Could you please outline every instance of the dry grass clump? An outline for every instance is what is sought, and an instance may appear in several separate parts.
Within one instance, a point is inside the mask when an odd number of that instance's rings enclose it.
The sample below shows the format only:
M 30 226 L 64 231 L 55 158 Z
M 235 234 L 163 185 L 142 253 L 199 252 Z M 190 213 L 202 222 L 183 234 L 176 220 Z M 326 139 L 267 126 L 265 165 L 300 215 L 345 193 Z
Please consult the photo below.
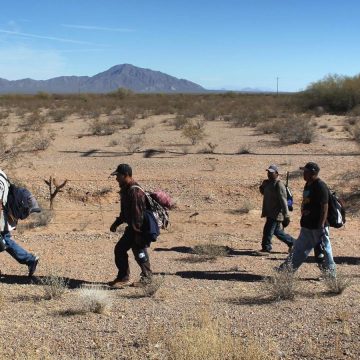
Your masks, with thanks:
M 222 257 L 227 256 L 231 254 L 231 250 L 232 249 L 227 246 L 214 244 L 212 243 L 204 243 L 206 244 L 201 244 L 193 246 L 193 250 L 195 254 L 200 256 L 205 257 L 208 259 L 214 259 L 218 257 Z
M 188 124 L 189 120 L 185 115 L 179 114 L 172 120 L 172 125 L 174 126 L 175 130 L 181 130 Z
M 67 289 L 68 281 L 68 280 L 63 277 L 56 275 L 55 272 L 51 271 L 49 275 L 44 277 L 40 278 L 40 282 L 43 286 L 43 290 L 45 295 L 45 298 L 49 300 L 53 299 L 57 299 L 61 298 Z
M 229 210 L 229 214 L 230 213 L 234 215 L 240 215 L 249 213 L 249 212 L 255 208 L 255 206 L 251 201 L 246 199 L 243 203 L 242 206 L 236 209 Z
M 68 115 L 69 115 L 69 111 L 65 109 L 52 109 L 48 111 L 48 116 L 51 117 L 54 122 L 61 122 L 65 121 Z
M 170 360 L 198 360 L 202 359 L 211 360 L 217 360 L 221 359 L 228 360 L 267 360 L 274 359 L 268 346 L 264 346 L 259 340 L 250 335 L 244 338 L 239 337 L 231 334 L 229 320 L 225 319 L 222 324 L 218 321 L 211 319 L 208 314 L 204 314 L 198 321 L 187 321 L 185 320 L 170 332 L 151 329 L 148 337 L 151 347 L 149 352 L 153 352 L 154 358 L 160 358 L 160 353 Z
M 20 126 L 23 131 L 40 131 L 43 127 L 46 121 L 46 118 L 42 115 L 41 115 L 39 110 L 36 110 L 27 116 L 25 118 Z
M 53 218 L 54 214 L 53 211 L 48 209 L 42 208 L 41 212 L 39 213 L 35 213 L 31 214 L 29 218 L 26 221 L 19 224 L 18 225 L 17 229 L 20 233 L 28 229 L 32 229 L 40 227 L 44 227 L 48 226 Z
M 142 147 L 144 143 L 144 139 L 142 134 L 132 134 L 127 137 L 124 143 L 125 147 L 128 151 L 132 153 L 137 151 Z
M 89 126 L 89 130 L 91 135 L 102 136 L 112 135 L 116 130 L 115 127 L 107 122 L 101 121 L 97 119 Z
M 8 118 L 10 114 L 10 111 L 6 110 L 2 110 L 4 111 L 0 111 L 0 120 L 4 120 Z
M 219 145 L 214 143 L 208 142 L 207 142 L 205 147 L 204 148 L 199 150 L 198 153 L 203 154 L 212 154 L 216 151 L 215 150 L 218 146 Z
M 151 278 L 147 279 L 143 279 L 143 285 L 141 288 L 144 297 L 153 297 L 161 287 L 163 285 L 164 281 L 164 277 L 160 275 L 161 276 L 152 276 Z
M 278 270 L 274 272 L 273 276 L 272 276 L 264 282 L 265 286 L 265 290 L 269 293 L 271 298 L 275 300 L 294 300 L 298 284 L 298 281 L 294 274 L 294 272 L 290 264 L 287 264 L 283 268 Z
M 264 122 L 259 123 L 256 128 L 260 133 L 267 134 L 274 134 L 279 133 L 280 129 L 284 120 L 277 118 L 275 119 L 271 119 Z
M 249 146 L 248 145 L 244 145 L 240 147 L 236 152 L 236 154 L 241 155 L 251 154 L 251 151 Z
M 338 294 L 336 295 L 342 294 L 344 290 L 350 286 L 351 286 L 351 278 L 341 273 L 336 273 L 335 277 L 332 272 L 325 272 L 324 282 L 330 294 Z
M 78 290 L 80 308 L 79 313 L 86 313 L 90 312 L 94 313 L 101 314 L 109 313 L 112 305 L 112 299 L 110 295 L 109 291 L 102 287 L 94 286 L 83 286 Z

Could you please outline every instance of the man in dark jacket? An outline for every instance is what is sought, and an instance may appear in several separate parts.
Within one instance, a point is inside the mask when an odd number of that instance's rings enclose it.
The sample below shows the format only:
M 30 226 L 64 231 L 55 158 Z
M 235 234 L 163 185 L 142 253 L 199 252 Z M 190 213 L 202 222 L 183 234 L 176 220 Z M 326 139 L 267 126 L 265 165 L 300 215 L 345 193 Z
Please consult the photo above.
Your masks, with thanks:
M 270 253 L 272 249 L 271 241 L 273 236 L 274 235 L 288 246 L 289 253 L 293 245 L 294 241 L 292 237 L 284 232 L 283 227 L 289 226 L 290 218 L 287 202 L 287 196 L 285 186 L 279 178 L 278 167 L 273 164 L 266 169 L 268 179 L 263 181 L 259 189 L 263 196 L 262 217 L 266 217 L 266 221 L 263 229 L 262 248 L 262 252 Z
M 144 219 L 144 213 L 146 209 L 146 197 L 144 192 L 135 181 L 132 176 L 132 168 L 127 164 L 120 164 L 117 168 L 111 175 L 115 176 L 120 188 L 121 207 L 120 214 L 113 223 L 110 228 L 110 232 L 116 232 L 117 227 L 123 223 L 127 224 L 124 233 L 116 245 L 114 250 L 115 256 L 115 263 L 118 269 L 117 277 L 108 284 L 116 289 L 130 284 L 130 271 L 127 252 L 131 249 L 137 262 L 141 269 L 141 282 L 150 280 L 152 275 L 147 247 L 148 245 L 144 239 L 141 230 Z
M 301 227 L 300 235 L 296 241 L 292 253 L 280 267 L 280 270 L 285 268 L 286 265 L 291 267 L 292 270 L 297 270 L 301 265 L 305 261 L 312 249 L 315 249 L 315 253 L 319 252 L 316 248 L 320 248 L 323 255 L 323 262 L 318 261 L 321 270 L 331 276 L 336 276 L 336 266 L 333 258 L 329 232 L 329 225 L 327 221 L 329 194 L 329 190 L 326 184 L 318 176 L 320 169 L 316 163 L 312 162 L 308 162 L 302 169 L 305 182 L 302 205 L 302 214 L 300 223 Z

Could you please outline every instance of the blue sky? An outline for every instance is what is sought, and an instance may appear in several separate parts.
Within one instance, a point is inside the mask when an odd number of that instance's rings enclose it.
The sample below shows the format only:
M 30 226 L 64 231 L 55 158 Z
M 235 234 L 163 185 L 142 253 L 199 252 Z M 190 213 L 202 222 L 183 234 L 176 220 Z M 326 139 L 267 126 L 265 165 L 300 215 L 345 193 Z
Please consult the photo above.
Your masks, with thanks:
M 0 78 L 12 80 L 30 77 L 39 80 L 64 75 L 94 75 L 118 64 L 126 63 L 163 72 L 178 77 L 193 81 L 209 89 L 224 89 L 234 90 L 249 87 L 276 90 L 276 78 L 279 77 L 279 91 L 297 91 L 331 73 L 353 76 L 360 72 L 360 49 L 358 43 L 360 36 L 360 1 L 350 0 L 158 0 L 0 0 Z

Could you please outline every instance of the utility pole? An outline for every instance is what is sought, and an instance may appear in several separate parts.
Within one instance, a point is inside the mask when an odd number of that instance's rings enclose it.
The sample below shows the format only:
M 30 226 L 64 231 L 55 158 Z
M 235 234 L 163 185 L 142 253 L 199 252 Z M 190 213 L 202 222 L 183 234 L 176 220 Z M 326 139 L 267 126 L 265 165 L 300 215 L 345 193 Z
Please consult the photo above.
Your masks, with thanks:
M 277 80 L 276 93 L 278 96 L 278 89 L 279 77 L 277 77 L 276 80 Z

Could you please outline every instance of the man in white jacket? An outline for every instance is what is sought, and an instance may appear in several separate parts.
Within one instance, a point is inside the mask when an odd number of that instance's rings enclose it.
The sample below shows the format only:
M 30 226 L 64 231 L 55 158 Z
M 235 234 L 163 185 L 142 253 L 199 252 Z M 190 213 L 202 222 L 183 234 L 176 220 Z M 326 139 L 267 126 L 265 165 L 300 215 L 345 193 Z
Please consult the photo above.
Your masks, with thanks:
M 24 264 L 28 266 L 28 273 L 29 277 L 33 276 L 36 270 L 37 264 L 38 266 L 39 257 L 30 253 L 24 249 L 14 241 L 11 235 L 11 230 L 15 229 L 17 219 L 14 219 L 9 206 L 8 199 L 10 183 L 5 173 L 0 170 L 0 238 L 1 240 L 0 251 L 6 251 L 16 260 L 21 264 Z M 33 197 L 32 199 L 29 199 L 29 213 L 35 212 L 39 212 L 40 210 L 36 201 Z

